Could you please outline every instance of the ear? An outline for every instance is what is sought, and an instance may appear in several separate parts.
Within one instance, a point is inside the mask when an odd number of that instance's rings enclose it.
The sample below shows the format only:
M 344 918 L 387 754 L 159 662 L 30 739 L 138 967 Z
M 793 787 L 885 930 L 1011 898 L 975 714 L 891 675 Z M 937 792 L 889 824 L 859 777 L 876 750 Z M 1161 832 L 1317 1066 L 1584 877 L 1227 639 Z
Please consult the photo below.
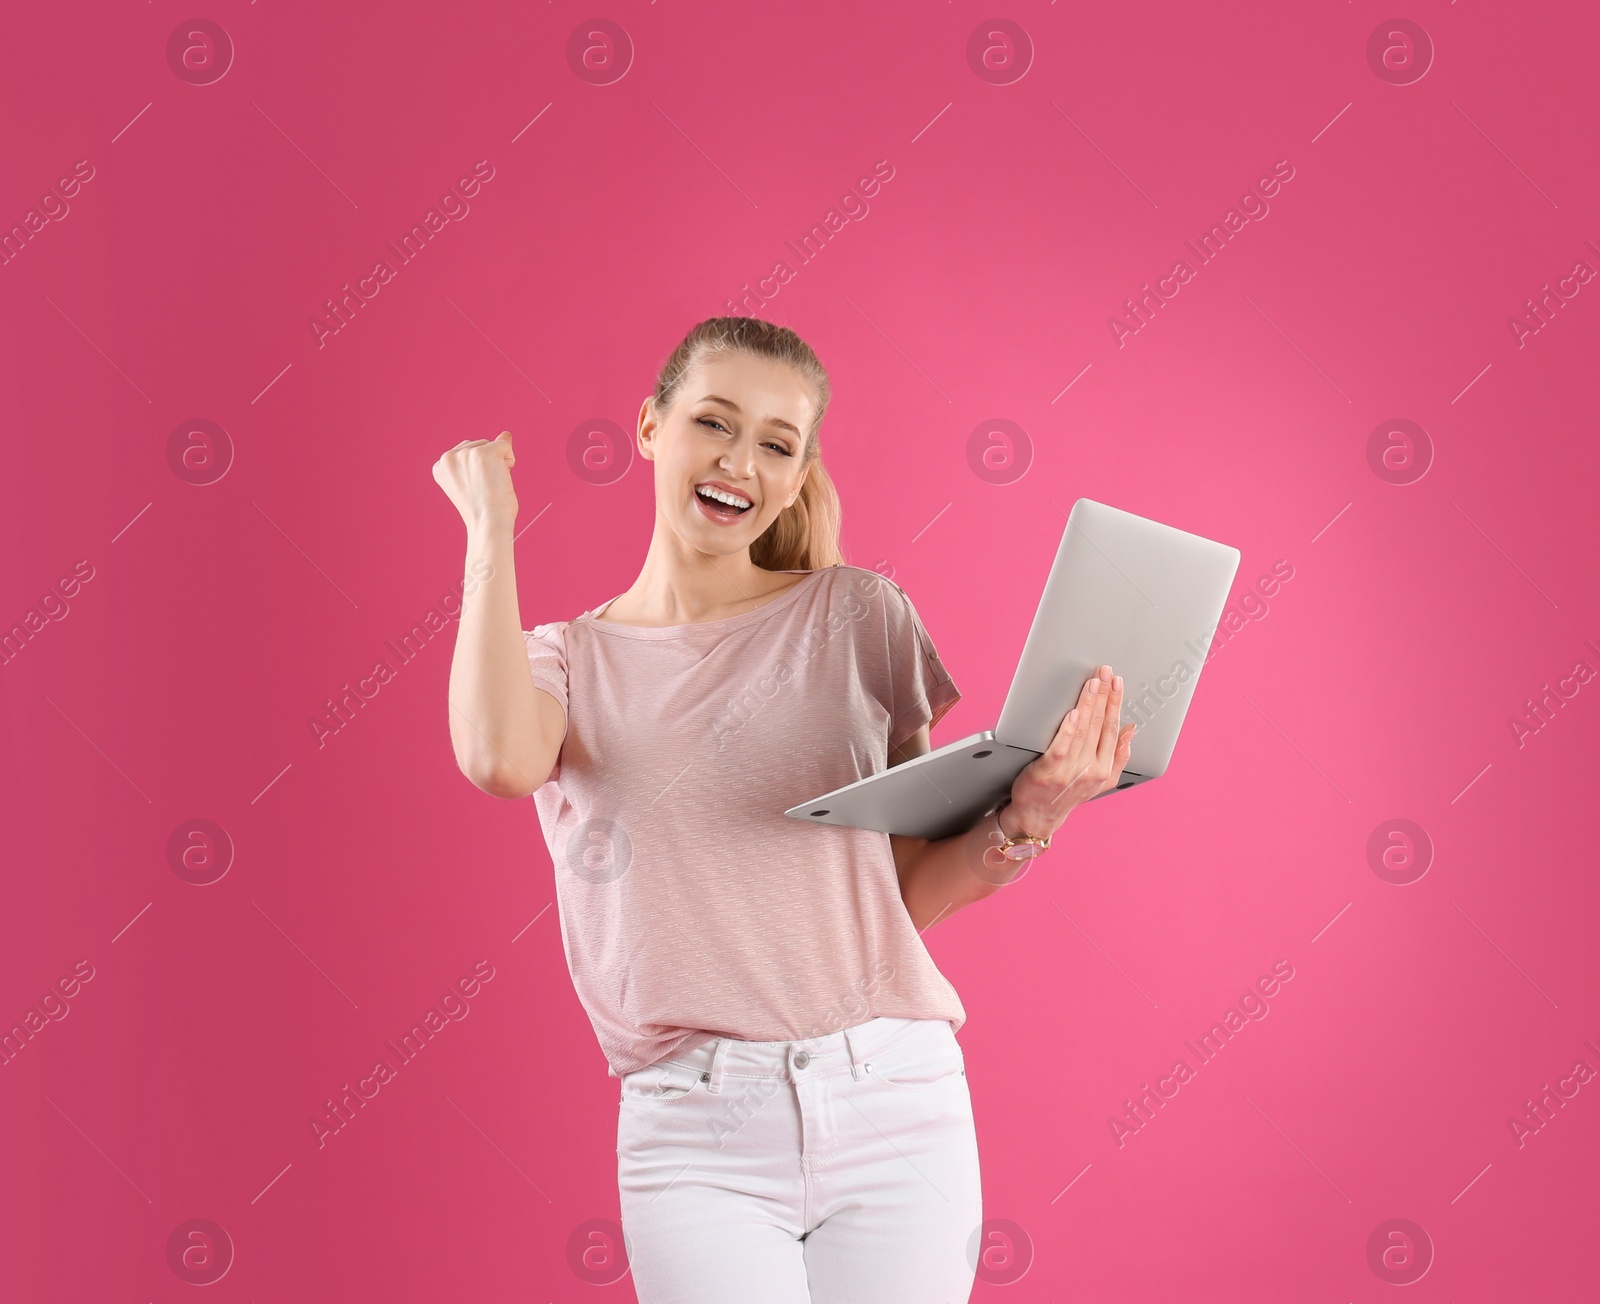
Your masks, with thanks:
M 652 411 L 652 396 L 646 396 L 641 405 L 638 420 L 636 440 L 641 456 L 647 460 L 653 460 L 654 435 L 659 428 Z

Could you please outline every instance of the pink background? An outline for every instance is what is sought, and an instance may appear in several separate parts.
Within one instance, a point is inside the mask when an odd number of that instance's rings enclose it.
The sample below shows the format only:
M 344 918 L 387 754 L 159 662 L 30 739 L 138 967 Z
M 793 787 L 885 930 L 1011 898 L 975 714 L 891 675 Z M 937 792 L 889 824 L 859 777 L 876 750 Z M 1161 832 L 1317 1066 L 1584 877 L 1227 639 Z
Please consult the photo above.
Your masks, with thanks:
M 194 11 L 160 3 L 19 8 L 6 22 L 0 227 L 12 229 L 80 159 L 94 175 L 0 267 L 7 444 L 0 626 L 35 623 L 0 663 L 6 746 L 0 1025 L 41 1024 L 0 1066 L 0 1296 L 22 1300 L 186 1300 L 205 1263 L 168 1264 L 191 1219 L 221 1226 L 233 1249 L 213 1300 L 633 1299 L 631 1279 L 593 1285 L 573 1242 L 615 1216 L 616 1089 L 569 983 L 534 806 L 483 796 L 454 769 L 445 722 L 448 629 L 320 747 L 309 722 L 459 582 L 464 531 L 428 471 L 445 446 L 510 428 L 517 437 L 523 623 L 568 618 L 627 587 L 644 556 L 653 504 L 644 463 L 601 485 L 568 461 L 596 421 L 632 425 L 659 363 L 685 331 L 787 258 L 796 275 L 751 312 L 794 327 L 818 350 L 837 388 L 822 445 L 845 502 L 848 559 L 893 574 L 912 596 L 964 694 L 934 743 L 992 725 L 1070 502 L 1085 495 L 1240 547 L 1239 593 L 1284 561 L 1294 574 L 1210 662 L 1167 777 L 1076 813 L 1052 853 L 1019 883 L 929 930 L 927 946 L 962 995 L 990 1240 L 974 1299 L 1373 1301 L 1398 1289 L 1367 1257 L 1395 1218 L 1419 1225 L 1411 1301 L 1575 1297 L 1593 1291 L 1600 1079 L 1580 1085 L 1574 1065 L 1600 1070 L 1593 764 L 1600 670 L 1593 394 L 1600 284 L 1584 286 L 1520 343 L 1510 323 L 1581 259 L 1600 270 L 1600 94 L 1582 66 L 1600 31 L 1593 7 L 1424 2 L 1401 11 L 1432 40 L 1419 80 L 1367 56 L 1388 4 L 1008 5 L 1013 53 L 968 60 L 988 4 L 620 4 L 603 10 L 632 44 L 620 79 L 568 62 L 569 39 L 595 12 L 566 2 L 447 8 L 223 2 L 202 10 L 234 46 L 220 80 L 185 81 L 167 60 L 168 35 Z M 309 1123 L 482 960 L 494 976 L 421 1055 L 320 1147 Z M 483 159 L 493 180 L 321 348 L 309 323 Z M 1107 323 L 1282 160 L 1293 178 L 1121 346 Z M 1211 1064 L 1185 1050 L 1280 959 L 1295 975 Z M 227 831 L 233 861 L 209 886 L 175 873 L 168 838 L 198 818 Z M 1408 884 L 1378 877 L 1367 845 L 1397 818 L 1426 831 L 1428 871 Z M 892 176 L 809 264 L 786 250 L 881 160 Z M 174 473 L 168 443 L 198 418 L 219 424 L 233 446 L 221 479 Z M 1428 432 L 1421 478 L 1374 472 L 1368 443 L 1402 418 Z M 1182 1057 L 1195 1077 L 1120 1146 L 1109 1121 Z M 1511 1121 L 1563 1079 L 1572 1097 L 1520 1145 Z M 1001 419 L 1027 432 L 982 476 L 972 461 Z M 1549 721 L 1520 742 L 1513 724 L 1550 685 Z M 44 994 L 81 962 L 94 976 L 60 1006 Z

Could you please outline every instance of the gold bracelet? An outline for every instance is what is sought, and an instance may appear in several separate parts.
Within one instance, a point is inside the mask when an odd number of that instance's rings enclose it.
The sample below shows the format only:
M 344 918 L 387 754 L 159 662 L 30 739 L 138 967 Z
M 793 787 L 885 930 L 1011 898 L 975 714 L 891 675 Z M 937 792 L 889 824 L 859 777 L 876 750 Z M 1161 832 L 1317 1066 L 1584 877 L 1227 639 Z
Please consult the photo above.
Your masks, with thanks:
M 995 811 L 996 826 L 1004 840 L 997 847 L 1004 858 L 1018 863 L 1036 857 L 1049 849 L 1051 835 L 1041 837 L 1024 833 L 1020 833 L 1014 837 L 1006 833 L 1000 821 L 1000 812 L 1009 802 Z

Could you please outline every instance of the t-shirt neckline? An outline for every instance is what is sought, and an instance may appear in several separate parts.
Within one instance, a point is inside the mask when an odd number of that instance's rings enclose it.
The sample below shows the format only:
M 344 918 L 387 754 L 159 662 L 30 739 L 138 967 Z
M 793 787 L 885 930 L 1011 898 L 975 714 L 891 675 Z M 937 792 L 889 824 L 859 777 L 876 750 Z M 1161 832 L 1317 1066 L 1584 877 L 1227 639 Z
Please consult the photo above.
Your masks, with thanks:
M 765 618 L 770 613 L 793 602 L 814 576 L 824 573 L 829 567 L 810 571 L 785 570 L 777 573 L 800 574 L 804 577 L 776 597 L 749 611 L 732 616 L 709 621 L 693 622 L 667 626 L 642 626 L 600 621 L 595 613 L 603 610 L 616 600 L 617 595 L 576 618 L 593 629 L 625 637 L 648 639 L 684 637 L 698 631 L 721 634 Z

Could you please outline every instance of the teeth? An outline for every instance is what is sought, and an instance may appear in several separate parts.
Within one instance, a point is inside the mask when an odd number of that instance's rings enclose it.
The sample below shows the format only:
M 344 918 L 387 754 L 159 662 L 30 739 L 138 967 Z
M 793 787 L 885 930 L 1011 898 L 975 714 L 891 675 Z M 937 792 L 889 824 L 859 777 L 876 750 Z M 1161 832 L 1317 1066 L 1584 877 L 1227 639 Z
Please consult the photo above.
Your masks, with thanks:
M 702 495 L 737 508 L 746 508 L 752 505 L 750 501 L 734 495 L 706 486 L 697 486 L 697 492 Z

